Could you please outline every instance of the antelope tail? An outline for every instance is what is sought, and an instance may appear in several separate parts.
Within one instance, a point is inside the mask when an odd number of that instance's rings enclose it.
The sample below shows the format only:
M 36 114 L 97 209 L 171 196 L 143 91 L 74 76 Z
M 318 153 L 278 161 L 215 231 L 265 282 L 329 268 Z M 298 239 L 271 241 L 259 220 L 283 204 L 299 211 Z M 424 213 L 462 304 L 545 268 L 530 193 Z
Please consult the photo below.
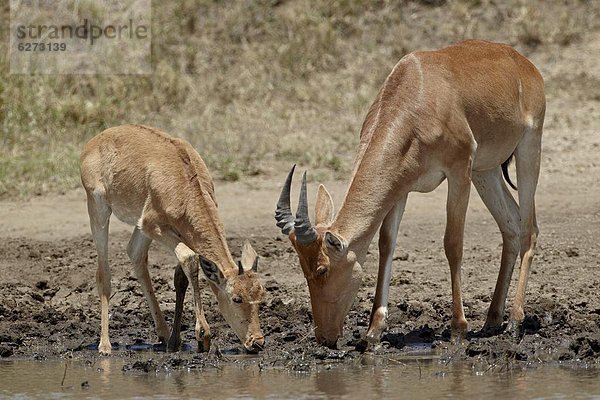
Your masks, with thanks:
M 511 187 L 515 190 L 519 190 L 517 188 L 512 182 L 509 175 L 508 167 L 510 164 L 513 158 L 514 154 L 511 154 L 511 155 L 506 161 L 501 164 L 502 173 L 504 178 L 509 185 Z

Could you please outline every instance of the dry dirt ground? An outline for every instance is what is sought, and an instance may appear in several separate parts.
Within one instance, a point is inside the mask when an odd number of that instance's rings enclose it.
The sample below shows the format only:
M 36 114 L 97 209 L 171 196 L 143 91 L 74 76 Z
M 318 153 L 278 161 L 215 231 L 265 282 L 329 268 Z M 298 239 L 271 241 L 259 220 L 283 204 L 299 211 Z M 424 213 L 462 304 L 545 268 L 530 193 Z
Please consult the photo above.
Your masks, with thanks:
M 504 332 L 487 338 L 480 336 L 499 266 L 502 239 L 495 224 L 473 189 L 466 230 L 463 281 L 465 309 L 471 333 L 466 343 L 456 346 L 449 344 L 450 294 L 449 272 L 443 249 L 445 184 L 430 194 L 411 194 L 404 218 L 394 264 L 390 302 L 389 328 L 381 347 L 372 351 L 387 357 L 399 356 L 423 343 L 431 345 L 447 359 L 478 359 L 492 364 L 515 360 L 599 364 L 600 354 L 600 198 L 599 177 L 600 73 L 597 62 L 600 38 L 578 46 L 550 48 L 531 57 L 544 74 L 549 90 L 542 170 L 537 197 L 538 220 L 541 234 L 527 292 L 526 318 L 522 335 L 516 338 Z M 4 357 L 53 357 L 69 355 L 94 358 L 96 352 L 90 349 L 99 338 L 99 304 L 95 287 L 95 252 L 89 231 L 83 190 L 76 190 L 65 194 L 36 198 L 26 202 L 0 201 L 0 354 Z M 260 315 L 268 346 L 259 359 L 266 364 L 307 368 L 319 362 L 351 362 L 361 356 L 353 347 L 366 329 L 376 281 L 377 239 L 372 244 L 363 285 L 345 324 L 345 334 L 336 351 L 315 345 L 307 287 L 291 246 L 274 225 L 273 212 L 278 192 L 287 171 L 288 165 L 242 183 L 216 182 L 216 192 L 232 253 L 239 257 L 243 238 L 249 238 L 261 257 L 259 272 L 269 294 Z M 147 306 L 124 251 L 131 229 L 112 218 L 110 245 L 113 291 L 111 302 L 111 339 L 127 352 L 157 340 Z M 183 337 L 193 350 L 164 357 L 173 367 L 202 365 L 213 358 L 238 352 L 241 346 L 216 310 L 216 301 L 208 289 L 203 294 L 206 313 L 214 334 L 213 349 L 210 355 L 195 355 L 191 303 L 187 300 Z M 158 298 L 170 321 L 173 315 L 175 297 L 172 282 L 175 258 L 156 245 L 150 253 L 150 268 Z M 337 205 L 342 201 L 346 181 L 327 182 Z M 310 198 L 314 199 L 317 182 L 309 184 Z M 512 300 L 516 278 L 515 272 L 509 296 Z

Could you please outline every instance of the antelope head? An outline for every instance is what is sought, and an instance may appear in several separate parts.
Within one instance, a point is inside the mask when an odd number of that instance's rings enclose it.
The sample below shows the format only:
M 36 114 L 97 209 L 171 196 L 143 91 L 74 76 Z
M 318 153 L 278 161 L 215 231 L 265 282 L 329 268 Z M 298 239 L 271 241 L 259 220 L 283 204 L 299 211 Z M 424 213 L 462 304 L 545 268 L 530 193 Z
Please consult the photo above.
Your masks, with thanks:
M 257 352 L 264 347 L 264 337 L 260 328 L 259 319 L 260 304 L 264 299 L 265 291 L 258 278 L 257 272 L 258 262 L 258 255 L 247 240 L 243 246 L 241 259 L 235 269 L 229 269 L 225 276 L 214 263 L 204 257 L 200 257 L 200 264 L 204 273 L 211 284 L 211 287 L 216 294 L 220 311 L 248 352 Z
M 332 228 L 334 209 L 330 194 L 323 185 L 319 185 L 315 213 L 315 227 L 311 224 L 308 213 L 306 173 L 303 175 L 299 201 L 295 218 L 292 214 L 290 204 L 290 193 L 295 165 L 288 174 L 278 202 L 275 214 L 276 224 L 289 238 L 299 257 L 300 264 L 309 288 L 316 338 L 318 343 L 331 347 L 335 347 L 338 339 L 342 334 L 344 320 L 353 302 L 362 281 L 362 270 L 354 253 L 349 251 L 345 239 L 335 232 Z

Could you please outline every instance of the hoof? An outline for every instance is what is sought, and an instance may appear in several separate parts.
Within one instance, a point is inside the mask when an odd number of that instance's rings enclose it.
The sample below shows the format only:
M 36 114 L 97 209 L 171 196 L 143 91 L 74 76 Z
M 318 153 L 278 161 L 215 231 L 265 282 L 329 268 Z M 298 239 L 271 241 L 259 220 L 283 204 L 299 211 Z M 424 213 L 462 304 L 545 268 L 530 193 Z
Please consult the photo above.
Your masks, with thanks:
M 465 343 L 466 339 L 464 336 L 456 335 L 451 335 L 450 343 L 453 345 L 461 345 Z
M 247 354 L 257 354 L 264 349 L 265 343 L 264 337 L 259 340 L 248 341 L 242 345 L 244 348 Z
M 356 350 L 362 353 L 370 349 L 376 349 L 379 347 L 382 333 L 380 330 L 379 332 L 375 332 L 367 333 L 355 346 Z
M 459 329 L 451 329 L 451 333 L 450 340 L 451 344 L 455 345 L 459 345 L 465 342 L 466 338 L 467 330 Z
M 486 330 L 492 331 L 497 330 L 501 328 L 504 322 L 503 317 L 503 315 L 489 315 L 488 313 L 488 317 L 487 317 L 484 325 L 483 330 L 488 331 Z
M 522 321 L 509 320 L 506 330 L 506 332 L 510 334 L 513 338 L 518 339 L 519 339 L 523 336 Z
M 501 325 L 497 326 L 496 325 L 492 326 L 484 325 L 484 327 L 478 332 L 478 336 L 483 337 L 489 337 L 498 335 L 502 333 L 505 329 L 506 328 Z
M 201 340 L 198 341 L 198 352 L 209 352 L 210 348 L 210 336 L 206 336 Z
M 458 344 L 463 343 L 466 338 L 468 330 L 468 324 L 466 320 L 462 319 L 454 320 L 454 318 L 451 322 L 451 344 Z
M 167 352 L 176 352 L 180 350 L 181 349 L 181 345 L 182 343 L 179 337 L 172 337 L 168 340 L 167 345 Z
M 111 355 L 112 347 L 113 347 L 111 343 L 109 342 L 108 344 L 104 343 L 100 343 L 100 344 L 98 347 L 98 351 L 100 355 L 104 355 L 107 356 Z
M 355 349 L 357 351 L 361 353 L 362 353 L 366 352 L 369 347 L 369 343 L 367 340 L 363 339 L 356 344 Z

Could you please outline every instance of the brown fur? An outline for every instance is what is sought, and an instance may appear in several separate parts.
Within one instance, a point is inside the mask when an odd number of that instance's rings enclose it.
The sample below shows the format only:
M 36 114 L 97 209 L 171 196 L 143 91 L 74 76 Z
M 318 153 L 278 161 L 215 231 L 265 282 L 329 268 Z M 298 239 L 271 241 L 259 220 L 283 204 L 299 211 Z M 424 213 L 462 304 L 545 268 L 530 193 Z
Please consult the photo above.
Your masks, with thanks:
M 99 351 L 109 353 L 107 310 L 110 293 L 110 275 L 106 251 L 109 219 L 112 212 L 121 220 L 136 227 L 127 250 L 149 303 L 160 339 L 165 341 L 169 335 L 164 318 L 154 296 L 147 269 L 147 251 L 151 241 L 156 240 L 175 252 L 184 274 L 176 277 L 176 289 L 184 294 L 189 280 L 192 284 L 196 307 L 196 335 L 201 349 L 207 350 L 210 342 L 210 330 L 206 322 L 200 301 L 198 273 L 201 266 L 218 300 L 222 313 L 248 349 L 263 345 L 263 340 L 258 321 L 258 305 L 265 293 L 251 266 L 257 256 L 249 244 L 245 245 L 243 260 L 245 273 L 238 275 L 239 269 L 232 258 L 227 245 L 222 224 L 218 215 L 213 183 L 205 164 L 197 152 L 186 141 L 172 137 L 156 129 L 139 125 L 124 125 L 105 130 L 90 140 L 81 153 L 80 165 L 82 182 L 87 194 L 91 228 L 99 254 L 97 278 L 102 309 L 102 332 Z M 169 347 L 174 348 L 179 344 L 179 326 L 175 326 L 169 340 Z M 176 310 L 180 312 L 183 296 L 178 293 Z M 232 304 L 233 297 L 244 299 L 242 304 Z M 175 320 L 180 322 L 180 314 L 176 314 Z
M 444 244 L 451 272 L 453 307 L 452 328 L 454 337 L 463 337 L 468 327 L 462 307 L 460 276 L 465 215 L 472 181 L 499 225 L 504 243 L 499 277 L 486 325 L 493 328 L 501 324 L 510 277 L 519 249 L 522 257 L 519 285 L 511 314 L 511 321 L 522 321 L 525 286 L 537 236 L 534 197 L 539 171 L 542 126 L 545 112 L 543 81 L 535 66 L 508 45 L 472 40 L 459 43 L 441 50 L 412 53 L 401 59 L 391 72 L 368 112 L 361 131 L 361 139 L 353 173 L 343 204 L 332 222 L 318 227 L 318 239 L 308 247 L 297 243 L 293 231 L 289 236 L 297 252 L 309 286 L 318 342 L 333 346 L 341 334 L 344 318 L 353 302 L 361 280 L 361 269 L 370 243 L 379 227 L 380 257 L 377 289 L 367 340 L 377 342 L 385 326 L 391 263 L 399 225 L 409 191 L 428 192 L 436 188 L 444 179 L 448 179 L 447 224 Z M 520 209 L 502 182 L 501 165 L 513 152 L 516 158 Z M 318 200 L 316 214 L 325 214 L 319 209 L 328 201 Z M 319 268 L 327 274 L 315 274 Z

